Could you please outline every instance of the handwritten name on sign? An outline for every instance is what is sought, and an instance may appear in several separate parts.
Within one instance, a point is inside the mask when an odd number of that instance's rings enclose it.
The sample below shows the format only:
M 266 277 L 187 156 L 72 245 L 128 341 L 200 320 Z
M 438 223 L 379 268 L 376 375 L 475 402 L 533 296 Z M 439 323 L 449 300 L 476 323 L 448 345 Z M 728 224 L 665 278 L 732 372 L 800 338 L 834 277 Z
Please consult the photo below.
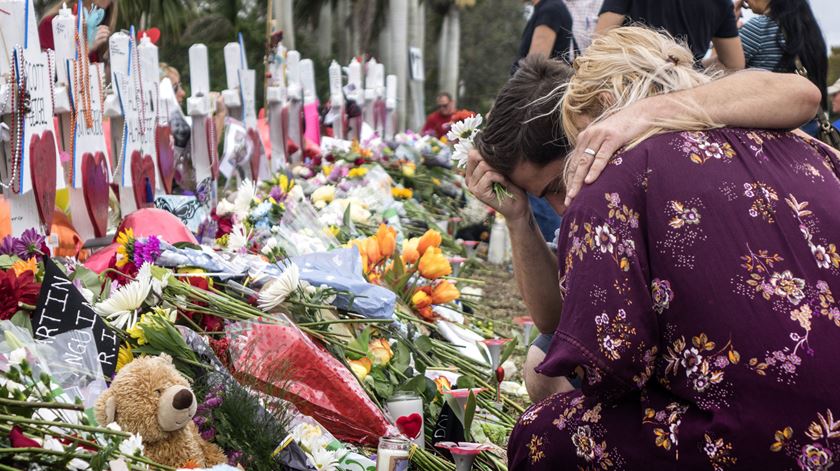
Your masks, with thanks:
M 118 337 L 93 310 L 79 291 L 51 259 L 46 258 L 44 280 L 39 294 L 37 307 L 32 318 L 32 322 L 35 339 L 44 343 L 51 343 L 56 335 L 70 331 L 77 331 L 81 334 L 74 337 L 66 352 L 63 361 L 68 364 L 82 364 L 85 355 L 89 348 L 95 348 L 105 378 L 110 378 L 115 372 L 119 343 Z

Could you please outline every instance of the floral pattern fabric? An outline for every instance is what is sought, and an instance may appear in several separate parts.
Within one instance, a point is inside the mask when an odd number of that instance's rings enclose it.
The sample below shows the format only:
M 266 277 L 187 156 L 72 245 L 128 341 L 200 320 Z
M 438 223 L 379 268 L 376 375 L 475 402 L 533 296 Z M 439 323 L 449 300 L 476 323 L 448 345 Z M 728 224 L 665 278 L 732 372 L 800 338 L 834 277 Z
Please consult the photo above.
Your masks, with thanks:
M 660 134 L 615 157 L 600 179 L 584 189 L 565 213 L 557 248 L 564 305 L 551 347 L 538 371 L 549 376 L 584 374 L 581 390 L 554 395 L 526 410 L 509 441 L 509 469 L 786 469 L 825 470 L 840 461 L 840 355 L 840 308 L 835 297 L 840 290 L 840 185 L 838 160 L 819 144 L 788 133 L 739 129 Z

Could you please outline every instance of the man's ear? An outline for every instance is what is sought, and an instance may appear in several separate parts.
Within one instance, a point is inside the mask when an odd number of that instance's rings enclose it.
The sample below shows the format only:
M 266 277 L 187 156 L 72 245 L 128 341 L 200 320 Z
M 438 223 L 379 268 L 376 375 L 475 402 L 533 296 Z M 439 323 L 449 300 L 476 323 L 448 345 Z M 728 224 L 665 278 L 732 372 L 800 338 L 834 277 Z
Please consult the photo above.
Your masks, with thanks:
M 110 390 L 106 390 L 98 398 L 95 405 L 95 417 L 100 426 L 104 427 L 115 421 L 116 411 L 116 400 Z

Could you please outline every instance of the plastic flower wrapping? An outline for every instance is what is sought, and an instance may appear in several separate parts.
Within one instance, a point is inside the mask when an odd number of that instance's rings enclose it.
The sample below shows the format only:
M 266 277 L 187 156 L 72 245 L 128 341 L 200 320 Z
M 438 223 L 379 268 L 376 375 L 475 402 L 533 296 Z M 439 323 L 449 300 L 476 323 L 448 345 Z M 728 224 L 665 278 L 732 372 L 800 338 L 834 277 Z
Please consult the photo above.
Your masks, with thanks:
M 34 229 L 0 240 L 0 324 L 4 335 L 0 348 L 0 413 L 11 418 L 0 435 L 4 462 L 71 469 L 167 468 L 149 458 L 149 438 L 109 423 L 96 423 L 91 407 L 117 374 L 139 358 L 165 355 L 193 387 L 197 408 L 191 419 L 200 438 L 221 448 L 226 466 L 250 469 L 375 470 L 378 439 L 401 434 L 385 405 L 395 394 L 412 393 L 421 399 L 426 432 L 425 447 L 411 450 L 411 462 L 419 469 L 454 470 L 453 455 L 445 451 L 477 446 L 476 468 L 505 469 L 503 447 L 518 415 L 525 409 L 521 384 L 513 373 L 498 381 L 482 339 L 509 337 L 520 329 L 511 322 L 488 328 L 481 308 L 482 282 L 476 278 L 489 269 L 472 248 L 483 240 L 493 213 L 464 192 L 463 176 L 452 160 L 462 157 L 478 132 L 480 115 L 455 124 L 445 140 L 409 133 L 328 147 L 307 146 L 303 161 L 257 180 L 244 176 L 251 144 L 241 142 L 229 149 L 235 166 L 207 217 L 193 234 L 173 215 L 157 209 L 142 209 L 127 215 L 112 230 L 111 243 L 85 257 L 53 257 L 43 233 Z M 463 414 L 453 414 L 451 390 L 475 388 L 474 419 L 434 434 L 427 433 L 450 420 L 463 421 Z M 513 341 L 501 352 L 501 364 L 518 348 Z M 176 466 L 192 468 L 197 462 L 186 460 Z

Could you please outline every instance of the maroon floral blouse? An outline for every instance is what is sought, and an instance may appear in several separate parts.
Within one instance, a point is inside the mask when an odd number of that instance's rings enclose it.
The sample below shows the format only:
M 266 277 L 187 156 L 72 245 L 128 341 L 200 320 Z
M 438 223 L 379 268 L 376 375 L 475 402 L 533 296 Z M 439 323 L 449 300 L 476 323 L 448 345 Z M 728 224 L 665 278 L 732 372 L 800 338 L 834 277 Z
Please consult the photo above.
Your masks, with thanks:
M 521 417 L 509 442 L 509 465 L 513 469 L 794 469 L 823 470 L 840 461 L 840 310 L 835 297 L 840 294 L 840 182 L 834 169 L 840 165 L 822 146 L 788 133 L 741 129 L 660 134 L 615 157 L 600 179 L 583 190 L 565 214 L 558 247 L 561 285 L 565 300 L 557 332 L 540 371 L 550 377 L 584 372 L 582 390 L 558 394 L 530 407 Z

